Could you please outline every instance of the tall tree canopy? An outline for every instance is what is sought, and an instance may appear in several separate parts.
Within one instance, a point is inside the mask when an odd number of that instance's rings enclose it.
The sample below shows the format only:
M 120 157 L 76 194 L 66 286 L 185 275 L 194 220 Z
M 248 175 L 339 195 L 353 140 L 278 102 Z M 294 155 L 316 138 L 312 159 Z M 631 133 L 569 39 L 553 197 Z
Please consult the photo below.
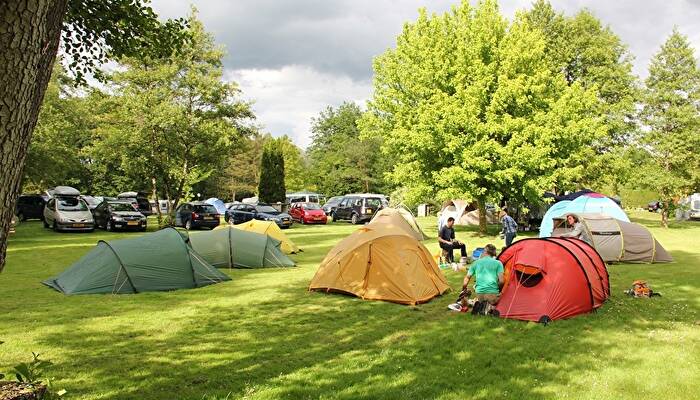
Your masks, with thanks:
M 189 40 L 179 52 L 165 59 L 129 58 L 123 60 L 126 70 L 114 74 L 112 90 L 117 94 L 107 99 L 112 105 L 111 109 L 102 119 L 92 150 L 94 158 L 105 161 L 100 164 L 105 167 L 113 160 L 118 160 L 120 171 L 137 183 L 139 177 L 148 177 L 155 198 L 161 192 L 176 206 L 195 184 L 202 181 L 218 170 L 232 149 L 240 146 L 243 137 L 249 130 L 245 122 L 254 116 L 248 104 L 237 99 L 239 91 L 235 83 L 223 81 L 222 49 L 215 45 L 213 37 L 205 31 L 193 12 L 189 19 Z
M 690 45 L 687 38 L 675 29 L 653 58 L 649 68 L 649 75 L 645 82 L 646 90 L 641 118 L 647 129 L 642 130 L 640 140 L 641 148 L 648 153 L 650 162 L 640 169 L 643 184 L 657 192 L 666 205 L 662 211 L 662 223 L 667 226 L 669 207 L 675 198 L 688 195 L 695 189 L 700 181 L 700 103 L 700 74 L 693 49 Z
M 90 132 L 93 127 L 92 111 L 86 97 L 77 95 L 75 91 L 74 81 L 69 77 L 59 61 L 56 64 L 48 86 L 36 128 L 30 146 L 24 171 L 23 190 L 30 192 L 41 192 L 48 187 L 67 184 L 75 187 L 82 191 L 90 190 L 93 182 L 89 167 L 89 158 L 84 150 L 90 143 Z
M 627 47 L 609 27 L 605 26 L 589 11 L 584 9 L 570 17 L 555 11 L 548 0 L 537 0 L 531 9 L 524 14 L 530 25 L 543 33 L 546 42 L 545 53 L 553 72 L 562 74 L 569 85 L 579 83 L 585 88 L 594 88 L 597 92 L 597 111 L 603 116 L 608 134 L 601 137 L 593 143 L 597 155 L 587 166 L 582 183 L 596 186 L 604 184 L 615 188 L 627 180 L 627 171 L 631 168 L 626 161 L 629 149 L 625 149 L 637 128 L 635 115 L 637 103 L 640 95 L 637 80 L 632 71 L 632 57 Z M 574 187 L 563 187 L 559 190 L 572 189 Z
M 382 192 L 388 189 L 383 177 L 389 163 L 380 153 L 381 137 L 373 137 L 361 140 L 358 122 L 362 116 L 362 110 L 355 104 L 346 102 L 336 108 L 329 107 L 320 114 L 318 118 L 312 120 L 313 141 L 308 150 L 308 154 L 313 184 L 319 191 L 329 196 L 358 192 Z
M 3 2 L 0 8 L 0 94 L 0 170 L 4 172 L 0 176 L 0 272 L 4 266 L 10 221 L 20 189 L 28 149 L 62 36 L 65 49 L 71 60 L 70 65 L 81 79 L 83 74 L 94 70 L 97 64 L 109 57 L 150 55 L 154 56 L 169 55 L 186 39 L 182 21 L 160 21 L 145 0 L 9 0 Z
M 283 202 L 286 200 L 285 177 L 285 167 L 284 158 L 281 147 L 278 145 L 277 140 L 273 139 L 265 143 L 261 157 L 260 176 L 258 187 L 258 196 L 260 201 L 266 203 L 272 203 Z
M 306 163 L 306 159 L 301 149 L 286 135 L 276 139 L 277 144 L 284 158 L 285 174 L 285 186 L 287 191 L 299 191 L 313 188 L 307 187 L 309 182 L 308 175 L 309 172 Z
M 596 118 L 597 93 L 577 82 L 569 84 L 562 74 L 555 73 L 545 59 L 546 41 L 541 31 L 533 28 L 522 14 L 511 24 L 500 15 L 496 1 L 486 0 L 473 7 L 466 0 L 444 15 L 429 15 L 422 9 L 417 21 L 405 25 L 396 45 L 375 60 L 374 94 L 361 125 L 365 138 L 384 137 L 383 151 L 397 160 L 389 176 L 394 183 L 404 185 L 410 202 L 432 199 L 463 198 L 477 200 L 481 211 L 481 230 L 485 231 L 485 201 L 502 199 L 538 201 L 546 189 L 576 181 L 583 174 L 583 164 L 591 156 L 590 144 L 606 133 L 600 118 Z

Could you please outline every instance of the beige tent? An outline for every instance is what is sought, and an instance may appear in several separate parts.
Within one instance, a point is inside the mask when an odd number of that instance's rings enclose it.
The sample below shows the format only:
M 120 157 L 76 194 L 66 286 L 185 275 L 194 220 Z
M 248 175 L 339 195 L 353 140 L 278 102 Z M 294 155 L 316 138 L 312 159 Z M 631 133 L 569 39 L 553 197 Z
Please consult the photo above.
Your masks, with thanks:
M 339 242 L 325 257 L 310 284 L 309 290 L 337 291 L 354 295 L 369 300 L 381 300 L 405 304 L 415 304 L 425 302 L 449 290 L 449 285 L 428 250 L 418 241 L 405 233 L 392 231 L 386 228 L 367 225 Z
M 438 229 L 443 225 L 444 225 L 449 217 L 453 217 L 455 220 L 455 225 L 479 225 L 479 212 L 476 207 L 476 203 L 469 203 L 463 200 L 450 200 L 443 203 L 443 204 L 438 221 Z M 486 219 L 488 224 L 492 224 L 495 222 L 496 218 L 493 213 L 486 211 Z
M 380 225 L 403 231 L 420 241 L 425 240 L 427 237 L 418 225 L 417 222 L 409 210 L 402 207 L 398 208 L 393 208 L 387 207 L 379 210 L 373 217 L 369 224 L 370 225 Z
M 281 242 L 281 250 L 286 254 L 291 254 L 299 252 L 300 250 L 282 231 L 274 222 L 268 221 L 253 220 L 235 225 L 234 228 L 257 233 L 267 235 Z
M 672 258 L 647 229 L 641 225 L 634 223 L 622 221 L 603 214 L 574 214 L 579 218 L 593 242 L 592 244 L 605 262 L 671 262 Z M 558 236 L 570 230 L 566 226 L 566 216 L 561 216 L 553 219 L 554 225 L 552 236 Z

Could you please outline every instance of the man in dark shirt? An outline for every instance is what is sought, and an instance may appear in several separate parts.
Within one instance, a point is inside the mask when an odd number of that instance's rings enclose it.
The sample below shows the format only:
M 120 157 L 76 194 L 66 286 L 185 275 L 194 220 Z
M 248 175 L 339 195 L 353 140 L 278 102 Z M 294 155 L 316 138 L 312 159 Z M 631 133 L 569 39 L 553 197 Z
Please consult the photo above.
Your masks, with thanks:
M 448 262 L 453 263 L 454 259 L 453 250 L 456 249 L 460 249 L 461 253 L 461 257 L 466 258 L 467 255 L 466 250 L 466 245 L 456 240 L 455 239 L 455 233 L 453 227 L 455 219 L 451 217 L 447 219 L 447 224 L 441 228 L 438 239 L 440 247 L 445 250 L 447 250 L 447 254 Z

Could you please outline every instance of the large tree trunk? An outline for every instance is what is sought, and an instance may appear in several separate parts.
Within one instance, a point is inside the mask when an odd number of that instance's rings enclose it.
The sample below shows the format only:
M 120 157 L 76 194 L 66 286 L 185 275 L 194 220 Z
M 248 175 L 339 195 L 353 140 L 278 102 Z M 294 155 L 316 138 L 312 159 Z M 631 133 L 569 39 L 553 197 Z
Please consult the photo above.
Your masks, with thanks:
M 482 199 L 477 199 L 477 204 L 479 215 L 479 233 L 483 235 L 487 235 L 487 221 L 486 214 L 485 201 Z
M 4 266 L 10 222 L 21 187 L 22 176 L 30 140 L 37 121 L 40 108 L 47 87 L 59 44 L 62 23 L 66 10 L 67 0 L 3 0 L 0 9 L 0 202 L 0 272 Z

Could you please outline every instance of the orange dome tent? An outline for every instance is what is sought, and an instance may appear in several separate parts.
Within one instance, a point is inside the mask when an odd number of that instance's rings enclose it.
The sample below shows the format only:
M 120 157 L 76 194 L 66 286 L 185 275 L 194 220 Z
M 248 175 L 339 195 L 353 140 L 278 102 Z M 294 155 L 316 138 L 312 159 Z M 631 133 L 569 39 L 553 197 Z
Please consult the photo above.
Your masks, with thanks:
M 358 230 L 338 243 L 325 257 L 310 284 L 309 290 L 320 290 L 340 292 L 354 295 L 367 300 L 381 300 L 405 304 L 416 304 L 425 302 L 449 290 L 449 286 L 428 250 L 417 240 L 403 232 L 396 232 L 387 228 L 368 225 Z
M 384 226 L 391 229 L 397 229 L 402 231 L 420 241 L 426 239 L 426 237 L 418 225 L 410 211 L 404 208 L 394 208 L 386 207 L 379 210 L 373 217 L 368 226 Z

